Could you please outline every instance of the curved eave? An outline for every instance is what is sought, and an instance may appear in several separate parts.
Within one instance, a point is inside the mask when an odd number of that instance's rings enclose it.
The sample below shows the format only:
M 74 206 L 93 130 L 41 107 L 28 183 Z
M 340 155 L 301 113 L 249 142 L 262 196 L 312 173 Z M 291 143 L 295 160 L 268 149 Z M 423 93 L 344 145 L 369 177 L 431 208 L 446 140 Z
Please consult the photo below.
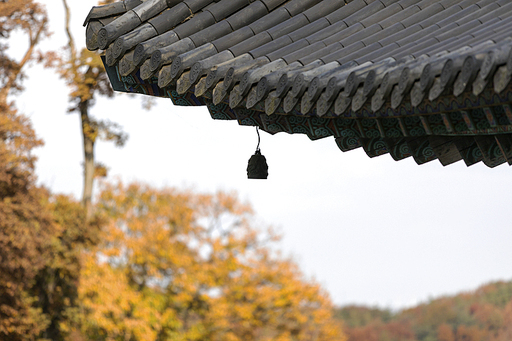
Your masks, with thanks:
M 340 149 L 346 151 L 362 147 L 370 157 L 389 154 L 397 161 L 411 156 L 419 165 L 437 159 L 444 165 L 462 160 L 469 166 L 481 161 L 490 167 L 512 162 L 512 53 L 512 5 L 511 1 L 398 0 L 263 0 L 259 1 L 239 0 L 149 0 L 143 1 L 127 0 L 92 10 L 87 20 L 87 41 L 89 49 L 105 48 L 104 61 L 114 90 L 171 98 L 175 105 L 206 105 L 214 119 L 233 119 L 244 125 L 255 125 L 272 134 L 282 132 L 307 134 L 312 140 L 332 136 Z

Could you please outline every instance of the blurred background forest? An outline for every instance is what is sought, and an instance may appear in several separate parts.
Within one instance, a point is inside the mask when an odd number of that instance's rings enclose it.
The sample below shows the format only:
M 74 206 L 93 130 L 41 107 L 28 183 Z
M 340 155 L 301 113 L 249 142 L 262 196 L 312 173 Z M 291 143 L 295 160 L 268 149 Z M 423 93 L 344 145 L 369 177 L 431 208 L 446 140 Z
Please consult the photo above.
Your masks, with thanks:
M 512 282 L 496 282 L 485 285 L 473 292 L 434 299 L 414 307 L 398 310 L 358 306 L 335 307 L 325 289 L 302 273 L 295 262 L 278 253 L 279 234 L 258 222 L 252 207 L 232 192 L 201 193 L 191 190 L 103 180 L 109 168 L 95 160 L 94 147 L 98 140 L 111 141 L 121 147 L 128 137 L 116 123 L 94 118 L 90 112 L 97 96 L 113 96 L 98 56 L 77 46 L 69 26 L 70 10 L 65 0 L 67 45 L 60 51 L 39 51 L 40 42 L 52 35 L 48 28 L 49 18 L 43 6 L 34 0 L 1 0 L 0 8 L 0 340 L 278 340 L 421 341 L 512 341 Z M 29 66 L 39 62 L 53 70 L 69 87 L 69 111 L 80 115 L 84 152 L 84 179 L 82 200 L 50 191 L 36 182 L 34 149 L 43 145 L 30 121 L 17 107 Z M 19 56 L 9 49 L 14 39 L 24 39 L 29 43 Z

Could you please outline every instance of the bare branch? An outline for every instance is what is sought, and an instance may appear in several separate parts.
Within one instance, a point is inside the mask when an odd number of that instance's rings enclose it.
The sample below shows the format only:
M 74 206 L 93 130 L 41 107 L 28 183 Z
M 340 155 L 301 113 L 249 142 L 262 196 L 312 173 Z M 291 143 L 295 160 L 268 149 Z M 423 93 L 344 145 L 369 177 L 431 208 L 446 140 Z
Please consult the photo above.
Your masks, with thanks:
M 67 3 L 67 0 L 63 0 L 63 4 L 65 9 L 65 30 L 68 37 L 68 44 L 70 51 L 71 56 L 71 60 L 76 60 L 77 56 L 74 38 L 71 33 L 70 27 L 70 23 L 71 15 L 69 7 Z
M 27 22 L 26 25 L 22 25 L 28 34 L 29 42 L 29 46 L 23 57 L 19 63 L 9 59 L 8 57 L 4 57 L 3 62 L 10 64 L 5 83 L 0 91 L 0 101 L 5 102 L 10 91 L 10 90 L 18 88 L 16 81 L 22 73 L 22 70 L 26 63 L 33 58 L 35 48 L 39 43 L 42 37 L 48 34 L 47 29 L 47 17 L 45 11 L 37 7 L 30 10 L 30 22 Z M 1 35 L 8 38 L 10 31 L 14 29 L 20 25 L 18 19 L 13 19 L 10 25 L 9 31 Z M 19 8 L 14 10 L 22 13 L 28 9 L 25 8 Z M 37 14 L 42 14 L 43 16 L 41 20 L 37 18 Z M 35 35 L 33 29 L 37 26 L 37 31 Z

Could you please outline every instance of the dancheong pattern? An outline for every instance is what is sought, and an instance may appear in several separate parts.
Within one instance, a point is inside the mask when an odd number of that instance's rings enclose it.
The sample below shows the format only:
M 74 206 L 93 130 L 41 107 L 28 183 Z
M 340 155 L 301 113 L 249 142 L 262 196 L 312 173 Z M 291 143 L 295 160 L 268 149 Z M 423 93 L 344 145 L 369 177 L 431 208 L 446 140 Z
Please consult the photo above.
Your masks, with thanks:
M 216 105 L 211 101 L 211 92 L 207 92 L 202 96 L 196 97 L 193 89 L 180 95 L 173 86 L 162 89 L 158 87 L 156 77 L 144 81 L 137 71 L 127 76 L 120 76 L 116 66 L 106 67 L 114 89 L 118 91 L 170 98 L 175 106 L 206 106 L 212 118 L 218 120 L 235 120 L 242 126 L 256 126 L 272 135 L 282 131 L 291 134 L 305 134 L 312 140 L 333 136 L 340 150 L 347 151 L 362 147 L 370 158 L 387 154 L 397 161 L 412 156 L 419 165 L 437 159 L 439 155 L 432 146 L 430 136 L 461 137 L 456 144 L 460 145 L 460 157 L 468 166 L 482 161 L 490 168 L 511 160 L 512 143 L 508 143 L 512 129 L 512 87 L 510 83 L 499 95 L 489 86 L 477 97 L 470 91 L 459 96 L 445 95 L 432 102 L 426 100 L 414 108 L 409 101 L 403 101 L 397 109 L 392 109 L 387 105 L 382 105 L 385 109 L 373 112 L 371 104 L 367 104 L 357 111 L 347 110 L 343 115 L 335 115 L 332 110 L 322 117 L 315 116 L 315 110 L 306 116 L 295 110 L 285 115 L 281 109 L 270 115 L 258 104 L 252 109 L 230 107 L 228 98 Z M 501 135 L 501 142 L 496 138 L 488 139 L 487 136 Z

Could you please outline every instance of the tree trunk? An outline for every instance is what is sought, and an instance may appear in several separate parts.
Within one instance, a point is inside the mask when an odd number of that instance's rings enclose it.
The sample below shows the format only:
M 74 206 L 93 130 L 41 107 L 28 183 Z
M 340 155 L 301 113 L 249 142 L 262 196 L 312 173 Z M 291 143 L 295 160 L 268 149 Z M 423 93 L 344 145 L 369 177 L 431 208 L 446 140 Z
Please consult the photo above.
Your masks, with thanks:
M 82 129 L 84 152 L 84 182 L 83 189 L 82 204 L 86 211 L 86 218 L 88 219 L 92 214 L 92 197 L 94 174 L 95 167 L 94 164 L 94 133 L 92 130 L 91 124 L 88 113 L 88 101 L 84 101 L 79 104 L 80 112 Z

